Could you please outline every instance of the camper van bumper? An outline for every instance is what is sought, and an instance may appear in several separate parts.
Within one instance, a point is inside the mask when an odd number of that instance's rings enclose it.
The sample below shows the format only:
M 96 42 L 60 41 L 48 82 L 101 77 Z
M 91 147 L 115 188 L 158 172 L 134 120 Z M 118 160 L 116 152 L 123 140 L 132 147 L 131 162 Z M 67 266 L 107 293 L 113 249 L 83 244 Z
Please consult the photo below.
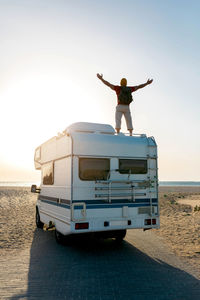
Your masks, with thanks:
M 154 217 L 146 217 L 143 219 L 138 220 L 136 219 L 116 220 L 98 220 L 82 221 L 72 222 L 71 225 L 71 233 L 75 234 L 78 233 L 82 232 L 82 233 L 87 232 L 91 232 L 108 231 L 113 230 L 134 229 L 153 229 L 160 228 L 159 218 L 158 216 Z

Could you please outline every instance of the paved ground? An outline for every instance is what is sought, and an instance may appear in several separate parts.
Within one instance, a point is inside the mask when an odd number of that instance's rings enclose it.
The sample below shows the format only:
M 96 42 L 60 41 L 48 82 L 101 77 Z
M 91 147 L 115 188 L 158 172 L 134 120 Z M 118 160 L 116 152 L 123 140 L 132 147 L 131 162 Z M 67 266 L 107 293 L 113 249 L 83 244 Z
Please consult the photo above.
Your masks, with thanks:
M 169 252 L 161 238 L 156 236 L 151 232 L 144 232 L 139 230 L 129 231 L 126 239 L 121 245 L 117 245 L 114 240 L 85 242 L 79 243 L 75 243 L 71 246 L 65 246 L 59 245 L 54 241 L 54 232 L 47 232 L 36 229 L 31 247 L 19 252 L 7 253 L 0 257 L 1 268 L 0 271 L 0 299 L 46 299 L 93 300 L 149 299 L 184 300 L 188 299 L 193 300 L 200 300 L 200 281 L 197 279 L 199 275 L 188 265 Z

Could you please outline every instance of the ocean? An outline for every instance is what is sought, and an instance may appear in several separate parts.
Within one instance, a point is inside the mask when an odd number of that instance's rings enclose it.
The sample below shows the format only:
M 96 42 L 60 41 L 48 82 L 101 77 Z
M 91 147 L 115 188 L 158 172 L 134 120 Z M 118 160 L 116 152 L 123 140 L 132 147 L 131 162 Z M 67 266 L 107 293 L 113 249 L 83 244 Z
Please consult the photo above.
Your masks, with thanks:
M 159 181 L 159 186 L 200 186 L 200 181 Z M 34 184 L 38 186 L 40 185 L 40 182 L 36 182 L 32 181 L 33 182 L 23 181 L 0 181 L 0 186 L 5 186 L 22 187 L 31 187 L 32 184 Z
M 32 184 L 34 184 L 38 186 L 40 185 L 40 182 L 36 182 L 32 181 L 33 182 L 23 181 L 0 181 L 0 185 L 1 187 L 4 186 L 19 187 L 31 187 Z
M 159 186 L 200 186 L 200 181 L 159 181 Z

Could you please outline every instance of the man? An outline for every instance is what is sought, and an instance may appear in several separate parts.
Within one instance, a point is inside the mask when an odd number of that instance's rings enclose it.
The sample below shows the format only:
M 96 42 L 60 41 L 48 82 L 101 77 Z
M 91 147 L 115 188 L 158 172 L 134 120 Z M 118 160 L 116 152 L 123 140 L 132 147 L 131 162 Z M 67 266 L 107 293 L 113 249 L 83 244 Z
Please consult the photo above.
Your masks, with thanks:
M 127 128 L 130 132 L 130 136 L 132 136 L 132 132 L 133 130 L 131 114 L 130 110 L 129 105 L 132 101 L 132 96 L 131 94 L 139 89 L 143 88 L 153 82 L 153 79 L 148 79 L 146 83 L 136 86 L 128 86 L 127 88 L 127 82 L 126 78 L 122 78 L 119 86 L 111 84 L 107 81 L 103 79 L 103 75 L 97 74 L 97 77 L 106 85 L 116 92 L 118 100 L 118 104 L 116 107 L 115 119 L 116 123 L 116 129 L 117 133 L 119 133 L 121 128 L 121 119 L 123 114 L 126 120 Z

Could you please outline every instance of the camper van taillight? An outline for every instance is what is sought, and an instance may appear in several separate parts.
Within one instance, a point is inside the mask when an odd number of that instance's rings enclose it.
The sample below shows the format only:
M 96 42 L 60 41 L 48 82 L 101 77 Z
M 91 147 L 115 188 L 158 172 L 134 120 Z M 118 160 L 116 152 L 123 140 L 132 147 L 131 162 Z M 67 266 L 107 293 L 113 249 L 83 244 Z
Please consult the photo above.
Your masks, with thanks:
M 89 223 L 87 222 L 85 223 L 75 223 L 75 228 L 76 230 L 83 229 L 88 229 L 89 227 Z
M 151 219 L 145 219 L 145 225 L 151 225 Z
M 145 225 L 156 225 L 156 219 L 145 219 Z
M 156 219 L 152 219 L 152 225 L 156 225 Z

